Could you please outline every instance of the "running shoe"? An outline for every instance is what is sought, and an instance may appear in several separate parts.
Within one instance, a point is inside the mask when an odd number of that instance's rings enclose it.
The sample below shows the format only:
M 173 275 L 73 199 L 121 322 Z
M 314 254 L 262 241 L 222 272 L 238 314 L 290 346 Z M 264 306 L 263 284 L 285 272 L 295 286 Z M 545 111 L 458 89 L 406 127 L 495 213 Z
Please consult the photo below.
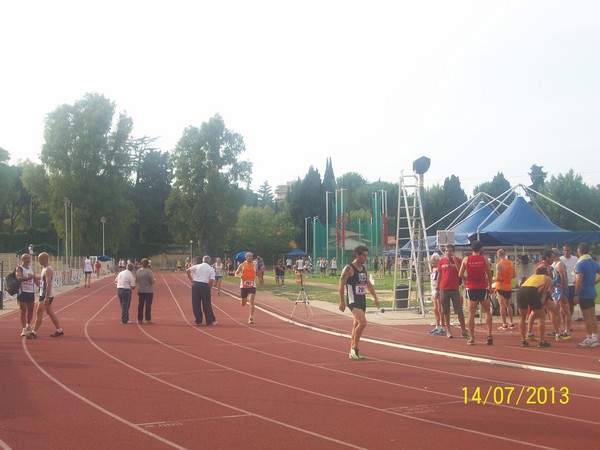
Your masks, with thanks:
M 563 333 L 565 332 L 558 334 L 555 338 L 556 341 L 563 341 L 571 339 L 571 336 L 567 333 Z
M 585 339 L 576 345 L 580 346 L 579 347 L 585 348 L 590 347 L 590 343 L 592 342 L 592 338 L 590 337 L 589 337 Z
M 489 335 L 491 336 L 487 336 L 486 341 L 486 345 L 493 345 L 493 336 Z
M 436 334 L 436 333 L 438 329 L 437 327 L 434 328 L 428 331 L 428 335 L 429 334 L 433 335 Z
M 514 323 L 509 323 L 509 327 L 510 329 L 514 329 L 515 327 Z
M 498 327 L 498 330 L 504 331 L 509 330 L 509 325 L 507 324 L 503 324 L 502 326 Z
M 596 347 L 600 346 L 600 343 L 597 338 L 592 338 L 591 343 L 590 341 L 589 347 Z
M 27 328 L 25 326 L 25 329 L 24 327 L 20 336 L 22 337 L 26 337 L 28 332 Z
M 464 338 L 468 339 L 469 337 L 469 335 L 467 331 L 462 331 L 461 336 L 463 338 Z
M 349 358 L 351 359 L 360 360 L 364 359 L 364 356 L 360 355 L 359 352 L 358 348 L 354 348 L 350 350 L 349 354 Z
M 521 342 L 520 346 L 523 347 L 529 347 L 530 345 L 528 341 L 525 340 Z
M 544 341 L 540 341 L 537 346 L 539 348 L 546 348 L 550 347 L 550 343 L 545 340 Z
M 51 333 L 50 337 L 59 337 L 64 335 L 64 331 L 63 330 L 59 331 L 57 329 L 52 335 Z
M 467 345 L 474 345 L 475 343 L 474 339 L 470 339 L 467 341 Z
M 253 324 L 254 322 L 253 323 L 253 318 L 251 317 L 249 317 L 248 322 L 248 324 Z
M 446 333 L 442 328 L 438 328 L 440 329 L 437 329 L 435 333 L 433 334 L 437 336 L 442 336 L 446 335 Z
M 532 341 L 537 341 L 539 340 L 534 334 L 530 333 L 528 334 L 527 335 L 527 340 Z
M 557 335 L 557 333 L 553 331 L 553 332 L 546 333 L 547 338 L 548 337 L 555 338 Z
M 448 330 L 446 331 L 446 335 L 448 339 L 452 339 L 453 337 L 452 333 Z
M 148 324 L 153 324 L 153 321 L 151 320 L 146 320 L 145 323 Z
M 27 339 L 36 339 L 37 337 L 37 333 L 35 331 L 31 331 L 31 333 L 27 335 Z

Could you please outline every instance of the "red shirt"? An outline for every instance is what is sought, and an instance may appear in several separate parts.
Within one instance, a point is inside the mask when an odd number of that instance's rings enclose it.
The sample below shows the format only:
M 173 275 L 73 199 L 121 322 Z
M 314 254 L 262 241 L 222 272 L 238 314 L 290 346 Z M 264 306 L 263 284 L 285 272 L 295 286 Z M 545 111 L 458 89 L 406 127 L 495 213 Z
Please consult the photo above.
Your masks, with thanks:
M 466 289 L 487 289 L 489 284 L 488 283 L 486 273 L 486 261 L 484 256 L 479 254 L 475 254 L 467 257 L 466 260 L 466 270 L 467 274 L 466 285 Z
M 458 270 L 460 267 L 462 260 L 456 257 L 449 258 L 445 257 L 440 260 L 438 268 L 439 276 L 439 288 L 443 290 L 459 290 L 459 283 Z

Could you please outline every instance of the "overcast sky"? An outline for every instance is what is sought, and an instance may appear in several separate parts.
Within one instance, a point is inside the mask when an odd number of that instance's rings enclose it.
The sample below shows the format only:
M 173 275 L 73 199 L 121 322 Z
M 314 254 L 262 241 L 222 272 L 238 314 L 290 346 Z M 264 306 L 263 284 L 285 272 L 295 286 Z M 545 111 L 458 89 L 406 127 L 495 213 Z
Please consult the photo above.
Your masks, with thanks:
M 56 0 L 47 3 L 5 2 L 1 9 L 0 147 L 10 151 L 13 162 L 27 158 L 39 161 L 45 115 L 64 103 L 72 104 L 87 92 L 101 92 L 134 120 L 134 136 L 160 136 L 158 143 L 163 150 L 173 149 L 186 126 L 197 126 L 219 112 L 228 128 L 244 136 L 247 149 L 242 158 L 254 162 L 252 189 L 267 181 L 273 186 L 304 177 L 311 164 L 323 175 L 327 158 L 331 156 L 335 175 L 357 171 L 369 181 L 398 181 L 401 170 L 412 172 L 412 161 L 423 154 L 433 160 L 425 183 L 440 183 L 452 173 L 459 176 L 467 194 L 501 170 L 512 184 L 530 182 L 527 172 L 532 164 L 542 165 L 550 174 L 566 173 L 571 167 L 589 184 L 600 184 L 600 0 L 380 1 L 329 0 L 279 1 L 115 1 L 91 2 Z

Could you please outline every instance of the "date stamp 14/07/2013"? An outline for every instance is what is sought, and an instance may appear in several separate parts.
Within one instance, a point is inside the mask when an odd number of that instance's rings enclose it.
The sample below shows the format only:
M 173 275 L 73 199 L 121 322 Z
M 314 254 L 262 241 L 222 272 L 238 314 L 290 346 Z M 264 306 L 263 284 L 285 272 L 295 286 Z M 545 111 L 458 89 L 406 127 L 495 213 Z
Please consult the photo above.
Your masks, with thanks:
M 494 386 L 480 387 L 462 387 L 464 405 L 470 402 L 482 405 L 492 404 L 495 405 L 508 405 L 512 406 L 527 405 L 566 405 L 570 402 L 569 389 L 566 387 L 525 386 Z

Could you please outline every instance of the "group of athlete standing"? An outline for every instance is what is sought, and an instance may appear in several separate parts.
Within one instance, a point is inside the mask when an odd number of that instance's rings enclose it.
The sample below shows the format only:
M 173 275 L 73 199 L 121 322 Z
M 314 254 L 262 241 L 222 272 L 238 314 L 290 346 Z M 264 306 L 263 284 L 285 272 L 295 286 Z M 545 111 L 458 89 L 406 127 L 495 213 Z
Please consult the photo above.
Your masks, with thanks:
M 528 271 L 528 258 L 522 257 L 523 270 L 517 293 L 517 306 L 520 315 L 519 326 L 522 347 L 529 347 L 529 341 L 538 341 L 538 348 L 550 347 L 546 337 L 561 341 L 570 339 L 571 316 L 575 304 L 579 304 L 586 327 L 587 338 L 577 345 L 581 347 L 599 347 L 595 314 L 596 285 L 599 281 L 600 266 L 589 254 L 589 244 L 581 243 L 578 248 L 579 259 L 571 255 L 571 248 L 568 244 L 563 247 L 563 256 L 559 255 L 557 249 L 544 251 L 541 263 L 537 264 L 535 274 Z M 471 244 L 472 254 L 461 259 L 454 255 L 454 245 L 446 245 L 443 258 L 436 254 L 431 257 L 432 267 L 431 281 L 436 325 L 429 333 L 435 335 L 445 335 L 449 338 L 453 337 L 450 327 L 450 301 L 458 317 L 462 337 L 467 339 L 468 346 L 475 344 L 475 318 L 478 304 L 486 317 L 485 322 L 487 331 L 486 344 L 493 345 L 491 305 L 491 294 L 495 291 L 498 298 L 503 323 L 499 330 L 514 329 L 511 300 L 512 292 L 512 281 L 516 276 L 511 260 L 507 260 L 503 248 L 497 251 L 496 276 L 492 275 L 490 263 L 483 255 L 483 245 L 477 240 Z M 466 324 L 463 311 L 463 299 L 459 289 L 464 279 L 466 286 L 466 298 L 468 302 L 468 318 Z M 549 313 L 554 329 L 551 333 L 545 334 L 545 310 Z M 537 319 L 539 338 L 531 332 Z M 560 329 L 561 315 L 565 326 Z

